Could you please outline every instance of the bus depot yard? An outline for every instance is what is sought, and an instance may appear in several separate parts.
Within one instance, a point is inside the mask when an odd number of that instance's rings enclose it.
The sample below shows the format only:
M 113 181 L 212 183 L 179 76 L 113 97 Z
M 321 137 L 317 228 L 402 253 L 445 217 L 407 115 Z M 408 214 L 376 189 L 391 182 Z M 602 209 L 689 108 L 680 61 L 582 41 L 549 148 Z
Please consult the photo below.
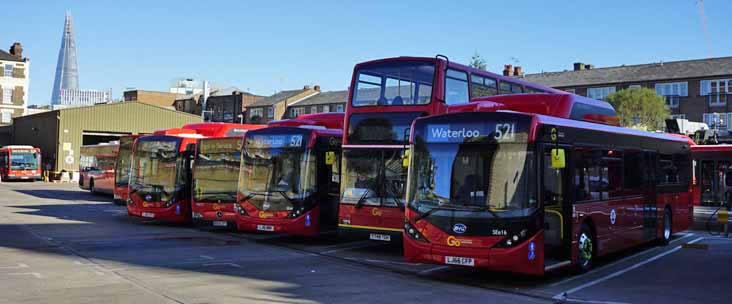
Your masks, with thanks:
M 0 303 L 233 303 L 256 302 L 307 303 L 317 302 L 394 303 L 464 302 L 505 303 L 729 303 L 728 283 L 732 277 L 728 270 L 731 260 L 732 240 L 711 235 L 697 222 L 693 229 L 675 234 L 668 246 L 643 245 L 599 259 L 593 270 L 579 275 L 569 271 L 551 272 L 541 277 L 408 262 L 403 259 L 401 245 L 360 239 L 339 239 L 332 234 L 311 238 L 252 233 L 236 233 L 231 231 L 162 223 L 128 216 L 126 208 L 112 204 L 111 196 L 93 195 L 72 183 L 5 182 L 0 185 Z

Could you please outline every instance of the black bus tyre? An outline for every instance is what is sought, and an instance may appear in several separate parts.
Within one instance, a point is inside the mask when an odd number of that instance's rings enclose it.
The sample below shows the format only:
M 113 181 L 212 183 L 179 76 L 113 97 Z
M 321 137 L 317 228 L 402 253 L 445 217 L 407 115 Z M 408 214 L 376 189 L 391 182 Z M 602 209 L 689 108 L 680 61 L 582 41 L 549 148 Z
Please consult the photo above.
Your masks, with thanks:
M 578 255 L 577 272 L 584 273 L 591 269 L 593 263 L 595 259 L 595 247 L 596 245 L 595 238 L 589 226 L 585 223 L 583 223 L 580 232 L 578 242 Z
M 672 229 L 673 225 L 671 212 L 670 212 L 669 208 L 665 208 L 664 211 L 663 215 L 663 219 L 662 234 L 660 239 L 659 240 L 660 245 L 665 246 L 669 244 L 673 230 Z

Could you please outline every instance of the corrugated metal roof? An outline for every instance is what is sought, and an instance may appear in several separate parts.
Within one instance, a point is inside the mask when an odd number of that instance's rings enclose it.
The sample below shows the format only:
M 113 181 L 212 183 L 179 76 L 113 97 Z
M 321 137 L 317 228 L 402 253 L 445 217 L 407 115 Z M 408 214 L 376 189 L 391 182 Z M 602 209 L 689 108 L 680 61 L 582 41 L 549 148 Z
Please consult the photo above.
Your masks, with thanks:
M 732 75 L 732 57 L 721 57 L 717 58 L 667 62 L 599 68 L 594 68 L 587 70 L 555 72 L 549 72 L 525 75 L 523 80 L 553 87 L 577 86 L 617 83 L 640 82 L 662 80 L 683 79 Z

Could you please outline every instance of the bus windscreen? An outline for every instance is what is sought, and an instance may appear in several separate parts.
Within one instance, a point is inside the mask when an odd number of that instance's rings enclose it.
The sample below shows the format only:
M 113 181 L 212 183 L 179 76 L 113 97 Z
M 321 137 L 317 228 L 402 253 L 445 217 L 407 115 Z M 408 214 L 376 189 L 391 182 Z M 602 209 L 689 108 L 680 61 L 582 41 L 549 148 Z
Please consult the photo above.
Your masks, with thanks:
M 357 73 L 356 83 L 352 101 L 352 105 L 357 107 L 364 106 L 389 105 L 397 106 L 402 105 L 413 105 L 428 104 L 431 99 L 435 67 L 433 62 L 421 61 L 398 61 L 392 62 L 377 63 L 360 67 Z

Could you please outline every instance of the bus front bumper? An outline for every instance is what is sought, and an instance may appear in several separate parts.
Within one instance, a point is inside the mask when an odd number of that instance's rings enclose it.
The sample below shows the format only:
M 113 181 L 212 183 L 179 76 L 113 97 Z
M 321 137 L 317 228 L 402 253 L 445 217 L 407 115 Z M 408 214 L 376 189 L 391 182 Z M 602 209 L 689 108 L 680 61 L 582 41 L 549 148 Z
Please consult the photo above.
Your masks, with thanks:
M 143 207 L 140 202 L 135 202 L 131 204 L 129 199 L 127 205 L 128 215 L 153 220 L 159 220 L 168 222 L 183 223 L 188 223 L 191 219 L 191 214 L 190 209 L 185 201 L 181 201 L 170 206 L 161 208 L 157 207 Z
M 544 274 L 543 234 L 539 233 L 516 246 L 508 248 L 475 248 L 432 244 L 417 241 L 405 235 L 403 243 L 405 259 L 410 262 L 419 263 L 428 263 L 455 266 L 470 267 L 499 271 L 539 275 Z
M 295 218 L 262 218 L 245 215 L 236 215 L 237 231 L 253 232 L 276 233 L 311 237 L 319 235 L 320 231 L 319 216 L 319 206 L 312 209 Z

